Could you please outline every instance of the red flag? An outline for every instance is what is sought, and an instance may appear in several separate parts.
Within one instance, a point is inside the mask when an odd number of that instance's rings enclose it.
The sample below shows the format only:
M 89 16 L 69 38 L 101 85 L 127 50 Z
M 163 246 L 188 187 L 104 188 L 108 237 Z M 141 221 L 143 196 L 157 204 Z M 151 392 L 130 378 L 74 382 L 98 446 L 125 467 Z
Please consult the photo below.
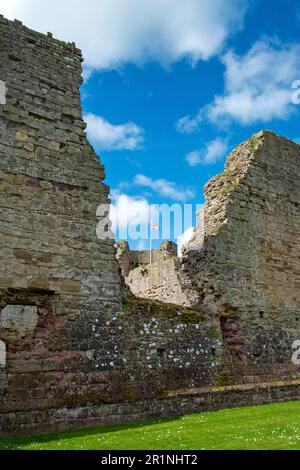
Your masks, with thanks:
M 156 231 L 159 232 L 160 228 L 159 226 L 153 223 L 150 223 L 151 228 Z

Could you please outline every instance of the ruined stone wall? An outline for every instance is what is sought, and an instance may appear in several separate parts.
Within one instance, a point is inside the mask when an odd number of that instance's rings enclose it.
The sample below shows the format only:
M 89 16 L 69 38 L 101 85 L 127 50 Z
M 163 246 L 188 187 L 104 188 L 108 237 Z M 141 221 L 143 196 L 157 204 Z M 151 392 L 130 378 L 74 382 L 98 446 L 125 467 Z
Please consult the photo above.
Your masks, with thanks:
M 181 289 L 192 308 L 132 298 L 121 286 L 113 241 L 96 239 L 97 205 L 108 202 L 108 188 L 103 184 L 104 170 L 86 138 L 80 107 L 81 55 L 77 47 L 31 31 L 18 22 L 9 22 L 0 16 L 0 82 L 5 83 L 6 101 L 0 105 L 0 435 L 54 430 L 100 423 L 112 423 L 152 417 L 176 415 L 222 407 L 298 398 L 300 394 L 299 375 L 295 367 L 289 366 L 290 342 L 298 333 L 298 228 L 298 147 L 280 138 L 267 135 L 265 148 L 250 141 L 229 158 L 238 162 L 236 166 L 207 187 L 207 231 L 204 237 L 202 250 L 187 251 L 180 265 L 175 262 Z M 264 340 L 271 351 L 271 359 L 266 356 Z
M 81 52 L 72 44 L 67 44 L 27 29 L 18 22 L 10 22 L 0 17 L 0 80 L 6 84 L 6 104 L 0 105 L 0 228 L 1 232 L 0 261 L 0 336 L 2 352 L 0 413 L 22 409 L 27 410 L 59 406 L 72 401 L 73 397 L 92 394 L 95 387 L 103 381 L 97 369 L 100 363 L 110 368 L 113 349 L 119 344 L 105 322 L 121 312 L 120 284 L 113 240 L 101 241 L 96 238 L 96 210 L 99 203 L 108 203 L 108 188 L 103 184 L 104 170 L 86 138 L 81 112 L 79 87 L 81 83 Z
M 181 283 L 182 273 L 181 269 L 182 265 L 179 258 L 169 258 L 131 270 L 126 278 L 126 282 L 132 293 L 137 297 L 158 300 L 163 302 L 185 306 L 190 306 L 195 305 L 195 300 L 186 289 L 183 289 Z
M 117 243 L 117 259 L 123 275 L 125 278 L 128 276 L 129 272 L 139 267 L 140 266 L 144 266 L 150 263 L 150 250 L 130 250 L 128 242 L 122 240 Z M 152 251 L 151 257 L 153 262 L 158 262 L 161 258 L 161 249 L 156 249 Z
M 184 292 L 181 285 L 182 277 L 181 267 L 182 263 L 178 257 L 178 247 L 174 242 L 168 241 L 163 242 L 158 250 L 152 250 L 151 258 L 152 262 L 150 263 L 150 250 L 138 251 L 130 251 L 128 242 L 120 240 L 117 244 L 117 259 L 126 283 L 132 293 L 137 297 L 154 300 L 158 300 L 163 302 L 185 306 L 191 306 L 195 304 L 191 297 L 186 290 Z
M 117 243 L 117 259 L 123 275 L 126 279 L 128 277 L 129 273 L 137 268 L 145 266 L 149 264 L 161 263 L 163 261 L 172 258 L 177 257 L 178 253 L 178 248 L 175 242 L 168 241 L 164 241 L 161 245 L 159 249 L 152 249 L 150 254 L 150 250 L 130 250 L 129 245 L 127 241 L 122 240 Z
M 130 271 L 126 282 L 135 295 L 192 307 L 201 307 L 215 319 L 216 327 L 223 342 L 223 349 L 220 361 L 222 371 L 229 383 L 299 377 L 299 369 L 292 364 L 292 343 L 300 337 L 300 292 L 299 288 L 300 244 L 300 208 L 299 172 L 300 146 L 271 132 L 266 131 L 258 134 L 236 148 L 229 157 L 223 173 L 213 178 L 205 188 L 206 203 L 199 215 L 199 224 L 192 239 L 185 248 L 181 258 Z

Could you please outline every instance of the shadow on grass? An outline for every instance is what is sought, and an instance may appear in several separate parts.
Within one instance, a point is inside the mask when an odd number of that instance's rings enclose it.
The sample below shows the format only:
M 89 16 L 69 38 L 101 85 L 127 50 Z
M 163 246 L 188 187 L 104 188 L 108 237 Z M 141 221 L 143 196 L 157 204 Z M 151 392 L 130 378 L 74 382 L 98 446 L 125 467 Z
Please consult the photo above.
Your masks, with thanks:
M 160 424 L 172 422 L 182 419 L 179 415 L 178 417 L 174 417 L 158 419 L 154 419 L 149 421 L 139 421 L 132 423 L 105 425 L 100 425 L 88 428 L 84 428 L 73 430 L 49 433 L 45 434 L 33 435 L 18 437 L 13 436 L 5 438 L 0 438 L 0 450 L 16 450 L 20 447 L 27 446 L 34 444 L 38 444 L 49 443 L 58 440 L 68 440 L 76 438 L 100 435 L 103 435 L 120 431 L 135 429 Z

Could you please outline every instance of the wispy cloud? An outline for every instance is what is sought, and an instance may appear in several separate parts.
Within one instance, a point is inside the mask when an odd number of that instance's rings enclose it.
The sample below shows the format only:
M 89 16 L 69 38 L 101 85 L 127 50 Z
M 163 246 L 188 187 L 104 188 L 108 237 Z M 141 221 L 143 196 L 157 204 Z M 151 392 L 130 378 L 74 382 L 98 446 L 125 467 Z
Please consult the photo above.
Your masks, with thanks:
M 120 125 L 115 125 L 108 122 L 103 117 L 88 113 L 83 117 L 87 124 L 87 134 L 92 143 L 96 145 L 99 150 L 135 150 L 140 149 L 144 141 L 144 132 L 142 128 L 133 123 L 128 123 Z
M 171 181 L 163 179 L 158 179 L 154 180 L 142 174 L 137 174 L 134 180 L 134 184 L 138 186 L 150 188 L 152 190 L 162 196 L 168 198 L 178 201 L 184 202 L 195 197 L 195 191 L 191 188 L 184 188 Z
M 176 0 L 84 0 L 51 0 L 51 8 L 45 8 L 44 2 L 37 0 L 1 0 L 1 13 L 10 18 L 18 18 L 33 28 L 44 32 L 52 31 L 56 37 L 70 41 L 76 41 L 77 45 L 83 50 L 87 67 L 95 69 L 105 69 L 118 68 L 125 63 L 141 64 L 153 60 L 167 65 L 186 57 L 193 63 L 201 59 L 206 60 L 220 52 L 229 35 L 241 29 L 247 5 L 247 0 Z
M 192 238 L 194 234 L 194 227 L 190 227 L 182 234 L 178 237 L 176 241 L 178 246 L 178 251 L 180 257 L 182 254 L 182 250 L 185 244 L 187 244 Z
M 118 191 L 112 191 L 111 196 L 112 202 L 110 210 L 110 217 L 112 224 L 112 229 L 115 234 L 118 231 L 126 230 L 130 224 L 140 225 L 144 225 L 147 227 L 149 223 L 151 207 L 149 203 L 145 198 L 141 197 L 132 197 Z
M 186 160 L 189 165 L 189 166 L 193 167 L 199 165 L 201 162 L 201 152 L 198 150 L 196 150 L 191 152 L 186 155 Z
M 186 155 L 186 160 L 190 167 L 194 167 L 198 165 L 206 165 L 213 164 L 221 160 L 226 154 L 228 150 L 228 145 L 227 141 L 221 138 L 217 138 L 209 142 L 208 142 L 204 148 L 200 150 L 196 150 Z

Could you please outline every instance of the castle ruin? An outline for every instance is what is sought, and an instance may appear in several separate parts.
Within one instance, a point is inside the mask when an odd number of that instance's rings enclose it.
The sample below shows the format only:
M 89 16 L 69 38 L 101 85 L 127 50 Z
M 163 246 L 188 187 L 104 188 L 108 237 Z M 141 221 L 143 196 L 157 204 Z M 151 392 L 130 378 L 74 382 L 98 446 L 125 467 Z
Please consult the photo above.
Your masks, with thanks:
M 117 423 L 149 418 L 178 415 L 226 407 L 300 399 L 300 369 L 291 361 L 293 343 L 300 338 L 300 146 L 269 131 L 257 134 L 236 148 L 228 158 L 224 172 L 211 180 L 205 188 L 206 203 L 191 243 L 186 246 L 182 258 L 177 258 L 175 246 L 167 244 L 155 253 L 152 265 L 143 253 L 130 253 L 126 244 L 118 246 L 121 269 L 137 298 L 125 288 L 118 264 L 113 240 L 99 240 L 96 235 L 98 204 L 109 204 L 109 189 L 104 183 L 104 170 L 86 137 L 80 102 L 82 53 L 74 46 L 30 30 L 17 21 L 11 22 L 0 16 L 0 82 L 5 83 L 5 99 L 0 106 L 0 435 L 57 430 L 103 423 Z

